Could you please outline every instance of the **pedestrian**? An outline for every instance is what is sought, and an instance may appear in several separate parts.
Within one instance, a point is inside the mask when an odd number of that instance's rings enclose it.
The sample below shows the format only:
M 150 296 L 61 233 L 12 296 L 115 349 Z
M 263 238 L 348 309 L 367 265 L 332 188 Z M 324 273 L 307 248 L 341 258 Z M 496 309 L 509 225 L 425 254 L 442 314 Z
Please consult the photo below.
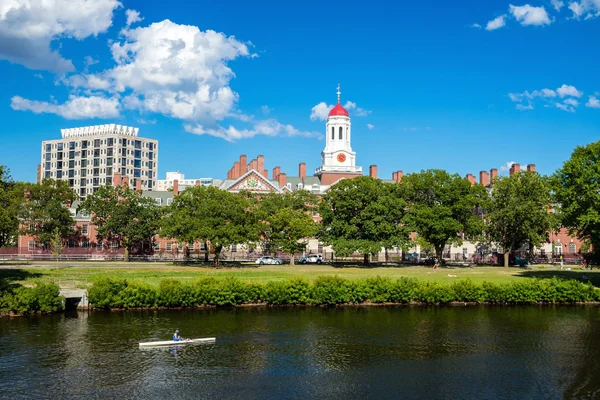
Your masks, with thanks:
M 433 269 L 438 269 L 439 267 L 438 263 L 438 259 L 436 258 L 434 258 L 434 264 Z
M 563 256 L 561 253 L 560 258 L 560 268 L 562 271 L 563 267 Z

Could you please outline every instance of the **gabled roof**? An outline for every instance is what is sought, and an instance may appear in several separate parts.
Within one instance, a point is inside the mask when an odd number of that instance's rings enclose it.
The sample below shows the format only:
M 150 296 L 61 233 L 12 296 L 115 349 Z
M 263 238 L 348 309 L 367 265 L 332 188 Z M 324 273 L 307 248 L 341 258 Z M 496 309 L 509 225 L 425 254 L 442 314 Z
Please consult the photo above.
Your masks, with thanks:
M 282 192 L 280 188 L 255 170 L 253 169 L 247 172 L 236 180 L 229 179 L 224 181 L 220 187 L 221 189 L 233 192 L 238 192 L 242 190 L 247 190 L 251 192 L 262 193 L 274 192 L 278 193 Z

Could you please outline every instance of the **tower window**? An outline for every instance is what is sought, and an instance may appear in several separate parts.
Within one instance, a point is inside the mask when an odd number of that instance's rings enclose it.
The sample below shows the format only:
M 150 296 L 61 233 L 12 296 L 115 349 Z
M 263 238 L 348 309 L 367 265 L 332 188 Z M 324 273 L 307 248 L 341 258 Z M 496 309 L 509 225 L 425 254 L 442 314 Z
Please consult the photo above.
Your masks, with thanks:
M 339 140 L 342 140 L 343 138 L 343 129 L 341 126 L 339 129 Z
M 334 126 L 333 128 L 332 126 L 331 131 L 331 139 L 334 140 L 335 138 Z

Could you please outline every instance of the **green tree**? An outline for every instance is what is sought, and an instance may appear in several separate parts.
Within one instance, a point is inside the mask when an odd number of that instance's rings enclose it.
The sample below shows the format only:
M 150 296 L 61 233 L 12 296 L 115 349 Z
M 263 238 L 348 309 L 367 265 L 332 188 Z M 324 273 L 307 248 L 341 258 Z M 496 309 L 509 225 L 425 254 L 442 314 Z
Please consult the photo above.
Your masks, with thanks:
M 298 191 L 288 194 L 279 194 L 275 193 L 264 195 L 257 199 L 257 206 L 255 210 L 258 219 L 261 223 L 259 235 L 263 240 L 263 247 L 266 243 L 270 249 L 278 248 L 290 254 L 290 264 L 294 266 L 294 253 L 305 250 L 307 239 L 314 236 L 318 229 L 310 213 L 314 208 L 317 201 L 315 196 L 307 191 Z
M 472 185 L 468 180 L 456 174 L 450 174 L 443 170 L 434 169 L 411 174 L 404 176 L 399 186 L 403 198 L 408 202 L 407 209 L 406 222 L 410 229 L 418 234 L 420 238 L 433 246 L 439 262 L 443 262 L 443 251 L 445 246 L 449 244 L 458 244 L 463 242 L 458 234 L 462 233 L 473 240 L 483 233 L 483 220 L 477 211 L 488 203 L 489 197 L 485 187 L 479 184 Z
M 21 233 L 32 236 L 39 242 L 47 246 L 57 229 L 63 239 L 72 235 L 75 222 L 68 207 L 77 199 L 75 192 L 69 187 L 68 182 L 64 181 L 46 179 L 39 183 L 25 185 L 25 200 L 21 205 L 19 212 L 19 216 L 21 224 Z
M 403 222 L 406 204 L 397 189 L 397 185 L 383 183 L 379 180 L 364 176 L 353 179 L 343 180 L 332 186 L 323 198 L 319 208 L 322 217 L 320 233 L 320 237 L 324 243 L 332 246 L 337 255 L 347 255 L 356 252 L 362 253 L 364 257 L 364 263 L 368 264 L 370 255 L 378 253 L 383 248 L 390 248 L 396 246 L 403 246 L 409 241 L 408 232 Z
M 152 198 L 142 197 L 140 192 L 124 186 L 115 187 L 107 185 L 102 187 L 95 193 L 89 196 L 79 205 L 78 209 L 91 215 L 91 221 L 97 228 L 99 240 L 117 241 L 125 250 L 124 260 L 129 262 L 129 256 L 132 249 L 145 243 L 152 243 L 154 236 L 159 232 L 162 211 Z
M 555 174 L 552 179 L 552 186 L 555 196 L 554 201 L 560 209 L 562 224 L 567 228 L 571 234 L 576 234 L 580 239 L 590 242 L 592 249 L 592 261 L 600 265 L 600 141 L 583 146 L 578 146 L 573 152 L 571 156 Z
M 168 210 L 167 215 L 162 224 L 162 234 L 188 243 L 199 241 L 208 242 L 213 246 L 215 255 L 214 262 L 218 266 L 221 250 L 228 245 L 247 243 L 258 240 L 258 221 L 251 209 L 252 203 L 248 197 L 242 194 L 236 194 L 213 187 L 196 186 L 187 188 L 176 197 Z
M 550 199 L 550 190 L 546 180 L 536 173 L 528 171 L 502 177 L 495 180 L 491 196 L 491 201 L 486 210 L 486 231 L 491 241 L 499 244 L 504 252 L 504 266 L 509 267 L 509 254 L 525 245 L 529 246 L 530 250 L 544 241 L 546 233 L 552 228 L 554 215 L 549 213 Z
M 61 237 L 61 233 L 59 229 L 55 229 L 52 236 L 51 237 L 49 243 L 50 250 L 52 251 L 53 255 L 56 259 L 58 262 L 58 259 L 63 252 L 65 247 L 63 242 L 63 238 Z
M 0 247 L 9 247 L 16 246 L 18 238 L 19 222 L 18 213 L 24 198 L 24 185 L 18 182 L 14 182 L 10 176 L 8 168 L 0 165 Z

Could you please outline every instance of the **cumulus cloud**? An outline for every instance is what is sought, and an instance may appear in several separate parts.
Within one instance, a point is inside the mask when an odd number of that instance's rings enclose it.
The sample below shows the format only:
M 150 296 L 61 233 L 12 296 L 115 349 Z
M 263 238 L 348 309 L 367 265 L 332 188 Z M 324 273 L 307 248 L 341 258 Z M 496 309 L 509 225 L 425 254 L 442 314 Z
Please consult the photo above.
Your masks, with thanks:
M 600 16 L 600 0 L 582 0 L 571 2 L 568 7 L 573 13 L 573 18 L 578 19 L 582 18 L 587 19 L 592 18 Z
M 374 125 L 370 124 L 367 124 L 367 126 L 369 130 L 373 130 L 374 129 Z
M 574 112 L 576 107 L 578 107 L 580 103 L 574 98 L 579 98 L 584 94 L 573 86 L 564 84 L 555 90 L 546 88 L 539 90 L 535 90 L 531 92 L 527 91 L 520 93 L 509 93 L 508 96 L 513 102 L 518 103 L 515 107 L 519 110 L 530 110 L 534 109 L 533 103 L 537 99 L 542 101 L 545 105 L 545 107 L 552 106 L 565 111 Z M 565 99 L 562 103 L 553 101 L 556 97 L 565 98 Z
M 231 142 L 241 139 L 251 138 L 258 135 L 271 136 L 286 136 L 290 137 L 294 136 L 315 137 L 321 138 L 323 136 L 317 132 L 308 132 L 299 130 L 291 125 L 282 124 L 274 119 L 268 119 L 255 122 L 251 128 L 245 129 L 239 129 L 231 125 L 227 128 L 220 126 L 214 128 L 206 127 L 200 124 L 193 125 L 188 123 L 184 127 L 186 131 L 192 133 L 200 135 L 209 135 L 221 138 Z
M 10 0 L 0 2 L 0 58 L 36 70 L 46 70 L 58 73 L 73 71 L 74 67 L 72 62 L 62 57 L 58 51 L 51 48 L 51 42 L 60 38 L 73 38 L 79 40 L 105 32 L 112 25 L 113 11 L 122 5 L 118 0 L 58 0 L 36 1 Z
M 480 29 L 483 27 L 480 24 L 476 23 L 473 24 L 469 26 L 472 28 Z
M 506 15 L 502 15 L 488 22 L 485 29 L 489 31 L 495 30 L 504 27 L 506 24 Z
M 509 11 L 514 18 L 523 26 L 534 25 L 548 25 L 552 22 L 543 6 L 537 7 L 533 7 L 528 4 L 521 6 L 515 6 L 511 4 L 509 7 Z
M 140 17 L 140 13 L 137 11 L 132 9 L 128 9 L 127 11 L 126 9 L 126 26 L 128 27 L 133 24 L 137 22 L 139 22 L 143 20 L 144 19 Z
M 59 115 L 67 119 L 109 118 L 119 117 L 119 103 L 117 99 L 98 96 L 83 97 L 71 96 L 64 104 L 60 104 L 29 100 L 15 95 L 11 100 L 11 105 L 12 109 L 22 111 L 30 111 L 36 114 L 47 113 Z
M 311 109 L 310 119 L 313 121 L 319 120 L 323 121 L 327 119 L 330 111 L 335 105 L 328 105 L 324 102 L 320 102 Z M 356 103 L 351 101 L 348 101 L 342 106 L 350 113 L 355 116 L 361 117 L 370 115 L 372 111 L 358 107 Z
M 565 97 L 566 96 L 581 97 L 584 93 L 579 91 L 573 86 L 571 86 L 564 84 L 559 88 L 558 87 L 557 92 L 561 98 Z
M 600 108 L 600 101 L 597 97 L 593 96 L 589 96 L 589 99 L 587 103 L 586 102 L 586 107 L 593 108 Z
M 564 6 L 564 2 L 560 0 L 551 0 L 551 3 L 553 7 L 554 7 L 556 11 L 560 11 L 563 6 Z

